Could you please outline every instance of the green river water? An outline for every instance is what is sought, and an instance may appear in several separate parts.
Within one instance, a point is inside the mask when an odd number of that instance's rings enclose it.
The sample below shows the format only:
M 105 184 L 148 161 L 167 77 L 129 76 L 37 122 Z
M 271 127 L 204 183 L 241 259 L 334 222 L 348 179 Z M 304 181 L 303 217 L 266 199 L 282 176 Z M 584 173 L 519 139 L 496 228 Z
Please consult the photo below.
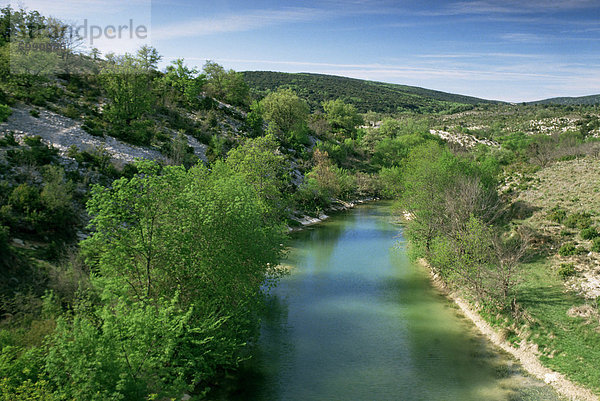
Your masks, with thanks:
M 267 312 L 263 319 L 260 342 L 255 349 L 253 358 L 240 372 L 236 391 L 226 397 L 237 400 L 487 400 L 554 400 L 559 399 L 548 386 L 525 375 L 518 363 L 491 346 L 460 313 L 454 305 L 432 287 L 426 270 L 407 259 L 401 226 L 389 223 L 389 204 L 378 203 L 361 206 L 332 218 L 324 223 L 293 234 L 290 252 L 284 263 L 292 267 L 290 275 L 283 278 L 269 298 Z

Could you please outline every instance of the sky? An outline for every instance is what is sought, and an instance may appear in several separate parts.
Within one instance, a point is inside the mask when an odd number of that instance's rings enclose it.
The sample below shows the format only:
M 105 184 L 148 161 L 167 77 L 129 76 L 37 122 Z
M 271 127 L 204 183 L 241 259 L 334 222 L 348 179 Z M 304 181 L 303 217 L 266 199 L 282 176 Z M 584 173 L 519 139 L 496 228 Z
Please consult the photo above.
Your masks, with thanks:
M 561 96 L 580 96 L 600 93 L 600 0 L 511 0 L 441 1 L 331 0 L 309 1 L 236 0 L 204 1 L 178 0 L 70 0 L 64 1 L 24 0 L 12 2 L 13 6 L 23 6 L 81 25 L 83 20 L 88 20 L 88 26 L 105 27 L 133 22 L 148 29 L 146 37 L 110 39 L 102 35 L 93 42 L 103 53 L 132 51 L 142 43 L 148 43 L 157 48 L 163 57 L 161 68 L 178 58 L 183 58 L 188 65 L 201 67 L 208 59 L 238 71 L 255 70 L 322 73 L 416 86 L 488 99 L 518 102 Z

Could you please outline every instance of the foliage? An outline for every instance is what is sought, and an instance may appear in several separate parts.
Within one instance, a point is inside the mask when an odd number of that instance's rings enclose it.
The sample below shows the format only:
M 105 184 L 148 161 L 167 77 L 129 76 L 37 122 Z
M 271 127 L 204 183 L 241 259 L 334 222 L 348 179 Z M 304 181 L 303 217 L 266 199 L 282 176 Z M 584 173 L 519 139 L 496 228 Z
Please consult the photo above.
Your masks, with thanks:
M 354 136 L 359 125 L 363 123 L 362 117 L 358 114 L 354 105 L 345 103 L 342 99 L 337 99 L 324 102 L 322 105 L 325 113 L 325 117 L 331 128 L 334 132 L 339 133 L 344 137 Z
M 573 263 L 561 263 L 558 270 L 558 275 L 563 279 L 565 279 L 569 277 L 574 275 L 576 272 L 575 268 Z
M 210 173 L 205 167 L 197 166 L 187 171 L 181 167 L 167 166 L 161 171 L 155 163 L 141 161 L 138 165 L 139 174 L 130 179 L 122 178 L 114 182 L 111 189 L 96 187 L 89 202 L 89 210 L 93 217 L 91 223 L 97 232 L 82 244 L 90 260 L 104 276 L 119 277 L 120 284 L 135 298 L 165 296 L 173 296 L 173 291 L 180 287 L 181 301 L 187 304 L 196 299 L 207 299 L 207 304 L 212 304 L 224 311 L 251 299 L 265 276 L 267 263 L 276 264 L 280 241 L 278 228 L 264 219 L 263 208 L 253 186 L 246 185 L 244 179 L 231 173 L 225 165 L 218 163 Z M 193 215 L 187 211 L 193 207 Z
M 589 228 L 592 222 L 589 213 L 575 213 L 568 216 L 564 222 L 564 225 L 570 228 L 577 228 L 583 230 Z
M 164 76 L 160 79 L 164 80 L 165 84 L 174 89 L 178 95 L 188 106 L 197 107 L 200 105 L 200 98 L 203 88 L 206 83 L 206 79 L 204 75 L 200 74 L 195 68 L 191 69 L 184 65 L 184 59 L 176 59 L 171 65 L 167 66 Z
M 249 105 L 249 88 L 242 74 L 231 70 L 226 71 L 223 67 L 216 63 L 208 60 L 203 67 L 203 71 L 206 77 L 206 81 L 205 88 L 207 95 L 225 102 L 229 104 L 243 107 Z
M 5 122 L 12 113 L 12 111 L 10 107 L 6 105 L 2 104 L 0 104 L 0 122 Z
M 577 253 L 577 248 L 575 244 L 571 242 L 569 242 L 564 244 L 560 247 L 558 252 L 560 256 L 566 257 L 567 256 L 576 255 Z
M 548 215 L 548 219 L 557 223 L 561 224 L 566 220 L 567 216 L 567 211 L 563 209 L 558 206 L 556 206 L 551 209 L 549 214 Z
M 12 188 L 8 188 L 5 195 L 5 199 L 0 199 L 0 223 L 9 227 L 14 234 L 23 234 L 36 237 L 51 236 L 64 239 L 70 238 L 76 225 L 74 217 L 74 208 L 72 203 L 73 183 L 66 179 L 62 168 L 48 164 L 42 170 L 43 184 L 38 186 L 24 182 Z
M 595 238 L 600 236 L 600 234 L 595 227 L 589 227 L 588 228 L 582 229 L 580 233 L 581 238 L 585 240 L 591 240 Z
M 219 352 L 218 330 L 224 321 L 210 316 L 202 320 L 193 320 L 194 312 L 192 308 L 186 310 L 177 305 L 177 296 L 169 301 L 163 299 L 132 303 L 121 297 L 106 295 L 105 304 L 92 317 L 85 314 L 61 317 L 58 321 L 56 332 L 52 337 L 49 353 L 46 359 L 46 373 L 56 389 L 56 395 L 62 399 L 104 400 L 109 399 L 144 399 L 149 393 L 164 396 L 179 395 L 210 378 L 216 366 L 221 362 Z
M 598 238 L 594 238 L 593 241 L 591 249 L 592 252 L 600 252 L 600 237 L 596 237 Z
M 145 113 L 149 111 L 154 101 L 151 89 L 151 72 L 147 70 L 143 59 L 138 58 L 126 53 L 124 56 L 117 56 L 110 58 L 101 73 L 101 79 L 104 88 L 111 102 L 108 106 L 105 112 L 111 122 L 117 124 L 127 124 L 139 118 Z
M 403 175 L 402 171 L 400 167 L 392 167 L 390 168 L 383 168 L 379 171 L 378 178 L 381 188 L 381 196 L 388 199 L 397 199 L 401 195 L 403 187 Z
M 263 127 L 264 121 L 262 115 L 263 114 L 260 105 L 256 100 L 250 106 L 250 110 L 247 115 L 246 119 L 246 123 L 248 134 L 252 137 L 260 136 L 263 132 Z
M 344 170 L 334 165 L 329 158 L 327 152 L 322 152 L 316 148 L 313 154 L 313 168 L 305 175 L 305 179 L 298 189 L 295 195 L 295 199 L 298 204 L 306 210 L 313 210 L 322 209 L 330 205 L 331 201 L 337 198 L 347 199 L 356 193 L 357 185 L 356 178 Z
M 282 88 L 292 89 L 308 102 L 312 111 L 320 109 L 323 102 L 339 99 L 346 103 L 354 105 L 359 113 L 370 111 L 385 113 L 406 112 L 427 113 L 463 111 L 472 107 L 471 105 L 491 102 L 486 100 L 429 90 L 416 87 L 375 82 L 337 76 L 303 73 L 287 73 L 258 71 L 244 72 L 244 79 L 255 92 L 262 94 Z
M 279 151 L 279 146 L 274 136 L 268 134 L 267 136 L 246 140 L 243 144 L 228 152 L 226 162 L 232 172 L 241 176 L 253 186 L 258 196 L 264 201 L 266 206 L 274 216 L 283 217 L 287 202 L 283 195 L 289 184 L 289 177 L 285 159 Z
M 278 90 L 267 95 L 260 103 L 260 108 L 262 111 L 262 116 L 269 125 L 270 129 L 277 133 L 279 137 L 289 142 L 292 139 L 294 131 L 304 130 L 306 125 L 306 120 L 309 112 L 308 105 L 302 100 L 292 91 L 288 90 Z

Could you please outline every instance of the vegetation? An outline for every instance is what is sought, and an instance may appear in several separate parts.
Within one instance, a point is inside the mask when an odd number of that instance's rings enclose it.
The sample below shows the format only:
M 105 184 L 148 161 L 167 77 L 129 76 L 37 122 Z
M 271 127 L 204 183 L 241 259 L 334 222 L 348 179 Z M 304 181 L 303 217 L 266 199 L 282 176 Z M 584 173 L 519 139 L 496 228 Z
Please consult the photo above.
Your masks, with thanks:
M 600 128 L 597 106 L 509 105 L 411 87 L 312 74 L 234 72 L 208 60 L 201 70 L 178 59 L 159 72 L 160 53 L 144 46 L 135 54 L 80 55 L 66 37 L 48 34 L 65 24 L 37 13 L 5 7 L 0 14 L 0 123 L 14 113 L 39 121 L 54 113 L 71 118 L 96 138 L 112 137 L 163 153 L 160 161 L 140 160 L 133 164 L 117 164 L 106 147 L 55 149 L 40 137 L 12 134 L 9 127 L 0 137 L 0 347 L 0 399 L 163 399 L 206 394 L 245 358 L 256 339 L 264 295 L 282 273 L 276 269 L 283 252 L 285 224 L 294 225 L 303 214 L 319 215 L 336 204 L 364 197 L 397 199 L 414 256 L 424 259 L 447 284 L 475 303 L 487 320 L 511 332 L 514 343 L 524 339 L 537 344 L 547 365 L 598 391 L 598 304 L 581 283 L 600 254 L 598 165 Z M 62 56 L 27 52 L 16 55 L 18 72 L 8 67 L 10 43 L 58 43 L 69 50 Z
M 313 111 L 320 109 L 323 102 L 339 100 L 355 106 L 358 112 L 363 113 L 370 111 L 381 113 L 393 113 L 406 111 L 419 113 L 454 112 L 470 109 L 474 104 L 487 103 L 494 103 L 486 100 L 440 92 L 421 88 L 375 82 L 336 76 L 302 73 L 293 74 L 277 72 L 254 71 L 243 73 L 246 81 L 252 90 L 262 95 L 270 91 L 274 91 L 279 88 L 286 88 L 294 90 L 302 97 L 306 99 Z

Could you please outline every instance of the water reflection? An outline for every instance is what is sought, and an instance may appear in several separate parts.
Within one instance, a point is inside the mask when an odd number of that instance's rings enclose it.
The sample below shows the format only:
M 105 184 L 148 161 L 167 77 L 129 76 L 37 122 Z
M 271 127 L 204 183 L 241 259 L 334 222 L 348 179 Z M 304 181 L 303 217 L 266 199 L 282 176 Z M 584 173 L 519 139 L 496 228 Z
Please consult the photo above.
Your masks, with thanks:
M 464 319 L 459 319 L 453 306 L 430 286 L 425 272 L 409 262 L 404 251 L 396 245 L 397 228 L 386 221 L 385 207 L 366 206 L 307 231 L 295 235 L 288 263 L 294 267 L 290 276 L 284 278 L 268 300 L 268 312 L 264 317 L 260 341 L 253 358 L 241 373 L 238 388 L 229 399 L 250 400 L 486 400 L 520 399 L 537 392 L 544 395 L 527 399 L 556 399 L 552 392 L 538 383 L 514 373 L 519 371 L 510 360 L 492 350 Z

